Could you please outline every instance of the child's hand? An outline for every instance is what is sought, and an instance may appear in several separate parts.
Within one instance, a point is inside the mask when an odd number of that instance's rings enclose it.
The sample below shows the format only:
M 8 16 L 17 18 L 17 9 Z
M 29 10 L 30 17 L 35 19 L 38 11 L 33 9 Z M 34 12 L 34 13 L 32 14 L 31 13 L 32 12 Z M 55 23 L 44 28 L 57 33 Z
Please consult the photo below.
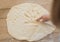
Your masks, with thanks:
M 37 21 L 44 22 L 49 21 L 50 20 L 50 16 L 48 15 L 43 15 L 43 16 L 37 19 Z

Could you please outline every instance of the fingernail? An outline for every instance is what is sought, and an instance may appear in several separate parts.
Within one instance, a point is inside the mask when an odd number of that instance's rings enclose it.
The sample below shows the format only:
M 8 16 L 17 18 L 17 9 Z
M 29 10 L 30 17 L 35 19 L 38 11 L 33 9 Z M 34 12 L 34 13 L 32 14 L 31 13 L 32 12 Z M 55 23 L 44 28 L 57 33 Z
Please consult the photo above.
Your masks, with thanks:
M 40 19 L 40 22 L 43 22 L 43 19 Z

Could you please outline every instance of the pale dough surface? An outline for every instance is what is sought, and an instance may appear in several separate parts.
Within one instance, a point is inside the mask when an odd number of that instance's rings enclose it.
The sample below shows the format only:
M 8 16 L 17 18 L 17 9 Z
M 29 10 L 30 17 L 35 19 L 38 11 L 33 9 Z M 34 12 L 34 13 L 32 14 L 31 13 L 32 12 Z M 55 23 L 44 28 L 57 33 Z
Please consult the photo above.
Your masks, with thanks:
M 7 25 L 9 34 L 15 38 L 19 40 L 23 40 L 34 41 L 39 40 L 51 33 L 56 29 L 52 26 L 50 25 L 49 25 L 46 23 L 35 22 L 37 21 L 35 20 L 45 14 L 49 14 L 48 11 L 41 6 L 37 4 L 33 3 L 24 3 L 22 4 L 17 5 L 13 7 L 12 7 L 7 16 Z

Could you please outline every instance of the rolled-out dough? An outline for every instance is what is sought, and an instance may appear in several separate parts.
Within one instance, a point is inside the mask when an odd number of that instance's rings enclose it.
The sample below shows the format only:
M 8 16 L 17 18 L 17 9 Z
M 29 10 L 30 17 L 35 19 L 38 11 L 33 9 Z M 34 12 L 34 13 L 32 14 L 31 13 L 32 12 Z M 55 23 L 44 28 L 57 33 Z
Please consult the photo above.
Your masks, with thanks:
M 19 40 L 23 40 L 34 41 L 39 40 L 51 33 L 55 30 L 54 26 L 51 26 L 49 23 L 49 25 L 46 23 L 37 22 L 36 19 L 37 19 L 43 15 L 45 14 L 49 14 L 49 12 L 41 6 L 39 4 L 33 3 L 23 3 L 18 5 L 17 5 L 13 7 L 12 7 L 7 16 L 7 25 L 9 34 L 15 38 Z

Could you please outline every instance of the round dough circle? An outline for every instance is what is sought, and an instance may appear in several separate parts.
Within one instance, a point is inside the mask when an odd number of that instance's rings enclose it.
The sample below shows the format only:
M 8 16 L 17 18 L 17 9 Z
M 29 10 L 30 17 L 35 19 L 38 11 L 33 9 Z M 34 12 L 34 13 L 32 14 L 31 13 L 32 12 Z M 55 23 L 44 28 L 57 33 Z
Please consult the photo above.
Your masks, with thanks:
M 48 14 L 48 11 L 41 6 L 37 4 L 33 3 L 25 3 L 17 5 L 13 7 L 12 7 L 7 16 L 7 25 L 9 34 L 15 38 L 19 40 L 23 40 L 34 41 L 38 40 L 46 36 L 51 33 L 55 30 L 54 27 L 45 23 L 36 22 L 36 19 L 40 17 L 45 14 Z

